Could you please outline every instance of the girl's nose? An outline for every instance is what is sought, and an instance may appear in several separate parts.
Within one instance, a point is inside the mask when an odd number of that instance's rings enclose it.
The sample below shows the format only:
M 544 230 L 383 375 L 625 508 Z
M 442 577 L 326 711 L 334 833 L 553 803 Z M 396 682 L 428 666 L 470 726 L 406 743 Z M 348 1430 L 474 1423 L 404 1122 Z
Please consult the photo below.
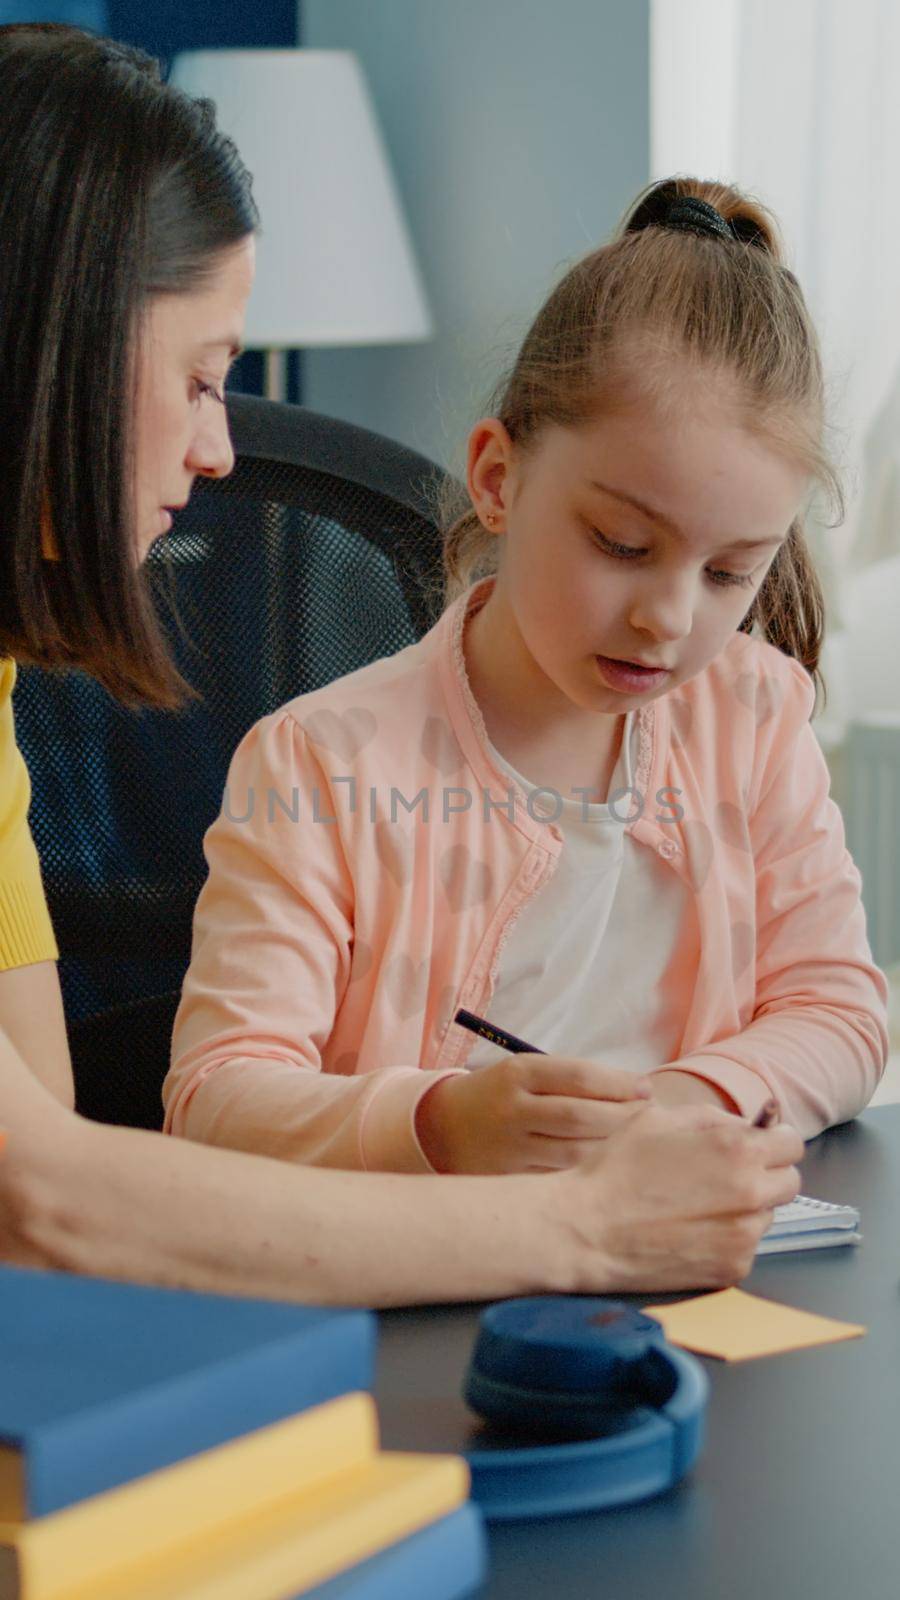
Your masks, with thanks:
M 632 605 L 629 620 L 632 627 L 638 632 L 648 633 L 658 640 L 678 641 L 689 636 L 693 623 L 694 591 L 693 579 L 686 575 L 682 579 L 662 581 L 655 584 L 645 583 Z

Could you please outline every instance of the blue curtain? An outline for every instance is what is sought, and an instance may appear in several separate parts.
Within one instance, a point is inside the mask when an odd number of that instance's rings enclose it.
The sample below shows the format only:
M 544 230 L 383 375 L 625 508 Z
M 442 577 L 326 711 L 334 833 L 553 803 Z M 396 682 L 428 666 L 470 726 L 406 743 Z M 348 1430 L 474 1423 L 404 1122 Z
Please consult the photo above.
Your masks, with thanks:
M 13 0 L 0 0 L 0 25 L 18 22 L 42 21 L 66 23 L 101 33 L 108 32 L 109 24 L 108 7 L 104 0 L 57 0 L 57 3 L 31 4 L 13 3 Z
M 294 46 L 298 39 L 298 16 L 296 0 L 256 0 L 252 5 L 242 0 L 175 0 L 108 0 L 107 7 L 110 35 L 131 42 L 166 60 L 183 50 L 220 47 L 241 48 L 273 48 Z
M 180 50 L 222 47 L 241 48 L 288 47 L 298 43 L 298 9 L 296 0 L 256 0 L 255 5 L 247 5 L 245 0 L 195 0 L 186 5 L 183 0 L 31 0 L 0 0 L 0 25 L 22 21 L 45 21 L 69 23 L 137 44 L 166 61 Z

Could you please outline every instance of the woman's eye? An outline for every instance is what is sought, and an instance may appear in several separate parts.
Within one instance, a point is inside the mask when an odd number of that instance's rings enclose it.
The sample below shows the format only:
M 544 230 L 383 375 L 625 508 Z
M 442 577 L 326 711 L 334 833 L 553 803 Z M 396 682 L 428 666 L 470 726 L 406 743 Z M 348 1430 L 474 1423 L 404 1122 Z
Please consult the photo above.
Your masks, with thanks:
M 214 399 L 220 404 L 225 405 L 224 396 L 216 387 L 202 380 L 196 379 L 194 381 L 197 394 L 197 398 L 208 396 Z
M 646 547 L 633 547 L 616 543 L 607 539 L 598 529 L 594 528 L 592 532 L 603 552 L 621 560 L 634 560 L 649 553 Z M 721 587 L 732 586 L 751 587 L 755 581 L 755 574 L 742 574 L 732 573 L 719 569 L 710 569 L 707 574 L 711 582 Z

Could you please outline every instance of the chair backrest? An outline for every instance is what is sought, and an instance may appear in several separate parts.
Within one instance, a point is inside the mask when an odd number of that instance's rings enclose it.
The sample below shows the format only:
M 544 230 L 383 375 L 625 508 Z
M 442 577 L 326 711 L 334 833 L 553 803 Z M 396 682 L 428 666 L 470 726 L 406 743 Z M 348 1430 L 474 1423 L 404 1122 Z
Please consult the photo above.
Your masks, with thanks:
M 173 1018 L 190 953 L 192 911 L 206 872 L 202 838 L 220 807 L 230 754 L 251 724 L 286 701 L 411 643 L 430 627 L 439 605 L 440 548 L 430 504 L 441 471 L 423 457 L 365 430 L 294 407 L 231 394 L 229 416 L 237 460 L 233 475 L 219 482 L 200 481 L 171 533 L 153 548 L 147 565 L 178 666 L 202 698 L 178 713 L 127 712 L 83 674 L 22 669 L 15 694 L 17 736 L 32 777 L 31 822 L 61 953 L 60 969 L 80 1111 L 100 1120 L 158 1128 Z

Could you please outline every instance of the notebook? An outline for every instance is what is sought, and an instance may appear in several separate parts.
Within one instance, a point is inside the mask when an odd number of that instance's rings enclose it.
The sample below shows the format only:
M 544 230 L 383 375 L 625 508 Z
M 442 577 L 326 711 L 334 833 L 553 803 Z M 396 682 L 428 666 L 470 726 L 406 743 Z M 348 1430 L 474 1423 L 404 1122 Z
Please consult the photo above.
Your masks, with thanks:
M 449 1515 L 312 1590 L 306 1590 L 303 1600 L 421 1600 L 424 1594 L 431 1600 L 461 1600 L 480 1586 L 486 1576 L 487 1544 L 480 1513 L 472 1502 L 467 1502 Z
M 773 1223 L 758 1245 L 756 1254 L 760 1255 L 859 1243 L 862 1236 L 859 1230 L 860 1214 L 855 1208 L 799 1195 L 793 1202 L 775 1208 Z
M 304 1487 L 210 1533 L 170 1546 L 95 1583 L 52 1588 L 52 1600 L 284 1600 L 320 1585 L 456 1511 L 468 1499 L 469 1473 L 463 1458 L 431 1453 L 382 1452 L 312 1488 Z M 424 1600 L 430 1600 L 432 1589 L 426 1574 L 418 1591 Z
M 48 1515 L 349 1392 L 370 1390 L 374 1369 L 375 1320 L 370 1312 L 215 1296 L 0 1265 L 0 1518 L 17 1523 Z
M 90 1591 L 140 1564 L 152 1564 L 168 1551 L 227 1535 L 232 1527 L 279 1501 L 310 1492 L 373 1461 L 379 1448 L 375 1405 L 369 1393 L 356 1392 L 312 1408 L 46 1516 L 19 1523 L 0 1521 L 0 1600 L 58 1600 L 59 1595 Z

